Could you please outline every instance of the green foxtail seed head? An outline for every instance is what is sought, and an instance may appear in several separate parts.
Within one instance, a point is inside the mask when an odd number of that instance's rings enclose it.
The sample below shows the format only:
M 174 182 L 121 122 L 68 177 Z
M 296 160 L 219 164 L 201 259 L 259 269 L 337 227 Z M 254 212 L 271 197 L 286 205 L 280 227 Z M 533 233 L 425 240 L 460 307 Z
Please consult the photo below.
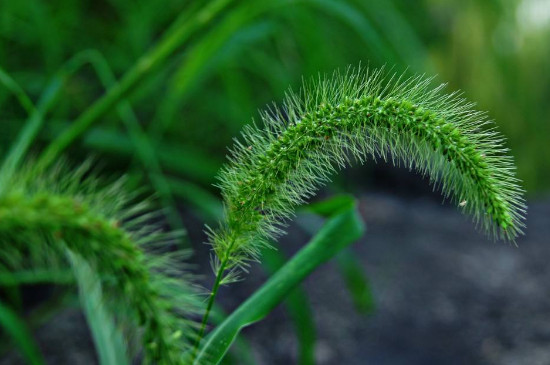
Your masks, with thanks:
M 143 346 L 135 351 L 143 353 L 147 363 L 166 364 L 180 363 L 194 336 L 194 324 L 188 319 L 197 313 L 195 294 L 187 274 L 181 269 L 182 252 L 166 252 L 166 247 L 172 246 L 178 235 L 163 233 L 159 227 L 150 223 L 158 219 L 154 213 L 150 213 L 148 202 L 131 204 L 133 197 L 125 193 L 122 181 L 102 187 L 98 180 L 90 176 L 88 163 L 71 173 L 59 165 L 49 172 L 36 172 L 31 164 L 14 175 L 0 195 L 0 273 L 12 273 L 21 270 L 65 270 L 70 264 L 68 256 L 75 254 L 88 262 L 99 278 L 106 306 L 115 320 L 128 330 L 127 336 L 141 334 Z
M 210 232 L 210 240 L 216 255 L 213 262 L 218 266 L 225 261 L 224 268 L 228 270 L 227 281 L 234 278 L 249 260 L 258 258 L 261 246 L 281 233 L 280 224 L 293 214 L 293 208 L 315 193 L 319 186 L 327 182 L 331 174 L 355 160 L 362 163 L 368 158 L 390 160 L 430 176 L 432 183 L 474 218 L 475 222 L 496 239 L 514 240 L 522 231 L 525 209 L 523 193 L 515 176 L 515 167 L 503 144 L 503 137 L 495 131 L 485 113 L 474 110 L 473 105 L 456 93 L 446 94 L 442 92 L 444 85 L 430 88 L 432 79 L 419 76 L 406 79 L 394 76 L 385 76 L 382 70 L 350 70 L 306 83 L 300 93 L 288 92 L 281 108 L 274 107 L 261 114 L 262 126 L 254 124 L 245 127 L 242 138 L 236 141 L 226 164 L 218 178 L 225 204 L 225 220 L 219 230 Z

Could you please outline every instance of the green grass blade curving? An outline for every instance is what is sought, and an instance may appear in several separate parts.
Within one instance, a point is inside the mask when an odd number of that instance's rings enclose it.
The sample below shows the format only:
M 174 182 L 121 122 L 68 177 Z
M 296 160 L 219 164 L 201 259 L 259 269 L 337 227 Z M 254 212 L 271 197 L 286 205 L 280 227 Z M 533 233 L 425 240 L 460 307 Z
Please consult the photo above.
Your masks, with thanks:
M 67 78 L 89 62 L 90 64 L 90 51 L 84 51 L 77 54 L 68 60 L 53 77 L 46 87 L 40 98 L 36 107 L 32 111 L 25 123 L 17 138 L 11 146 L 9 151 L 0 168 L 0 195 L 6 187 L 6 183 L 17 169 L 20 165 L 33 142 L 43 125 L 45 116 L 52 106 L 59 94 Z
M 336 260 L 338 264 L 338 269 L 343 279 L 350 294 L 355 307 L 359 313 L 368 314 L 374 310 L 375 306 L 374 297 L 371 290 L 368 279 L 361 264 L 349 247 L 344 249 L 337 255 Z M 322 217 L 328 217 L 335 212 L 342 211 L 347 209 L 354 204 L 354 199 L 351 195 L 341 194 L 322 201 L 313 203 L 308 205 L 302 209 L 306 212 L 310 212 L 318 215 Z M 308 225 L 303 225 L 307 232 L 314 233 L 314 226 Z
M 130 364 L 127 354 L 127 350 L 121 330 L 117 327 L 112 315 L 105 306 L 103 298 L 101 285 L 95 273 L 86 261 L 74 253 L 69 253 L 69 257 L 78 285 L 80 299 L 85 316 L 93 338 L 100 365 L 126 365 Z
M 34 111 L 35 107 L 32 101 L 20 85 L 0 66 L 0 84 L 2 84 L 15 96 L 19 103 L 26 112 L 30 114 Z
M 367 277 L 361 264 L 350 248 L 345 248 L 341 253 L 337 255 L 336 260 L 338 264 L 338 268 L 341 275 L 351 296 L 355 309 L 362 314 L 371 314 L 375 309 L 375 299 Z
M 285 308 L 289 315 L 290 319 L 293 324 L 298 344 L 298 348 L 297 365 L 311 365 L 315 364 L 316 328 L 312 310 L 306 293 L 299 284 L 289 293 L 284 301 Z M 281 252 L 271 249 L 265 249 L 262 254 L 263 259 L 262 264 L 272 274 L 276 273 L 287 262 L 287 258 Z
M 195 361 L 195 364 L 217 364 L 222 358 L 241 329 L 264 318 L 273 308 L 286 298 L 288 294 L 316 268 L 334 256 L 342 249 L 356 240 L 363 234 L 364 228 L 362 221 L 355 209 L 351 209 L 340 213 L 329 219 L 323 227 L 314 238 L 282 267 L 259 289 L 240 306 L 206 338 Z
M 30 334 L 25 324 L 13 310 L 0 301 L 0 326 L 15 342 L 21 354 L 30 365 L 41 365 L 45 364 L 41 354 L 34 340 Z
M 223 359 L 222 364 L 254 365 L 258 365 L 255 360 L 253 354 L 250 344 L 243 335 L 236 337 L 232 348 Z M 214 324 L 218 325 L 224 321 L 227 317 L 227 315 L 221 307 L 216 305 L 213 307 L 211 319 Z
M 87 129 L 120 101 L 125 98 L 133 88 L 156 69 L 185 42 L 197 31 L 209 24 L 214 18 L 234 1 L 232 0 L 215 0 L 208 3 L 194 16 L 188 19 L 187 14 L 180 15 L 185 21 L 178 19 L 174 22 L 175 26 L 170 28 L 155 47 L 141 57 L 133 67 L 129 69 L 119 82 L 80 115 L 69 128 L 48 146 L 41 156 L 38 162 L 42 168 L 51 165 L 61 153 L 65 149 L 75 140 L 81 136 Z
M 137 155 L 153 186 L 160 197 L 161 202 L 167 211 L 168 220 L 173 229 L 185 229 L 178 214 L 175 201 L 170 186 L 165 178 L 153 147 L 149 139 L 140 124 L 129 102 L 122 98 L 117 107 L 117 111 L 125 126 L 129 133 L 133 146 L 133 150 L 137 151 Z M 116 85 L 116 79 L 107 61 L 100 52 L 93 50 L 88 51 L 89 60 L 105 89 L 108 90 Z

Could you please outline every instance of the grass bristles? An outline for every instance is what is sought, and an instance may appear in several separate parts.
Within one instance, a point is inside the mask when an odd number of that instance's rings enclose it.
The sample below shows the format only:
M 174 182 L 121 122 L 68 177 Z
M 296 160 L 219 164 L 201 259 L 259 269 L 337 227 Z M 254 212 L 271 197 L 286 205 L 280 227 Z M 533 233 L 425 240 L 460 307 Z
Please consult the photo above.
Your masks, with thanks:
M 141 332 L 145 362 L 163 364 L 185 363 L 195 360 L 219 286 L 239 278 L 251 260 L 258 260 L 262 248 L 282 233 L 282 224 L 292 216 L 295 207 L 314 195 L 318 188 L 330 180 L 330 174 L 356 161 L 364 163 L 368 158 L 389 160 L 429 176 L 432 183 L 463 210 L 473 216 L 474 221 L 494 238 L 512 241 L 522 232 L 526 207 L 513 162 L 500 135 L 494 129 L 485 113 L 478 111 L 458 93 L 444 94 L 442 86 L 431 88 L 432 79 L 421 76 L 406 79 L 400 76 L 388 76 L 381 70 L 350 70 L 305 83 L 300 93 L 289 92 L 281 108 L 275 106 L 261 114 L 262 124 L 245 127 L 242 138 L 236 141 L 227 164 L 218 177 L 225 205 L 223 222 L 217 230 L 209 230 L 209 239 L 214 251 L 212 266 L 217 275 L 200 328 L 191 319 L 197 312 L 197 302 L 191 282 L 181 268 L 180 251 L 173 254 L 166 251 L 177 235 L 165 232 L 152 222 L 158 221 L 146 201 L 132 205 L 134 196 L 126 194 L 120 181 L 105 186 L 90 175 L 88 163 L 70 174 L 61 164 L 46 172 L 31 164 L 14 174 L 6 174 L 6 182 L 0 191 L 0 275 L 29 267 L 36 269 L 58 268 L 68 263 L 67 257 L 76 254 L 87 262 L 99 278 L 104 300 L 116 320 L 130 326 L 130 332 Z
M 291 216 L 295 206 L 301 204 L 329 179 L 331 174 L 356 160 L 363 164 L 368 158 L 389 160 L 430 176 L 431 182 L 474 218 L 475 222 L 495 238 L 513 241 L 522 231 L 525 208 L 523 192 L 515 175 L 515 167 L 503 143 L 503 137 L 497 133 L 484 112 L 477 111 L 459 93 L 443 94 L 444 85 L 432 88 L 432 79 L 421 76 L 406 79 L 402 76 L 385 74 L 383 70 L 349 70 L 343 73 L 337 72 L 331 77 L 324 77 L 305 83 L 300 93 L 288 92 L 281 108 L 273 107 L 261 114 L 262 125 L 253 124 L 245 127 L 241 140 L 236 140 L 227 164 L 218 178 L 225 204 L 225 219 L 219 230 L 211 232 L 210 241 L 215 252 L 215 269 L 225 273 L 226 281 L 233 279 L 248 265 L 248 261 L 258 259 L 261 247 L 281 233 L 281 223 Z
M 45 270 L 59 268 L 62 261 L 69 266 L 68 254 L 76 254 L 85 260 L 98 276 L 103 290 L 103 298 L 114 319 L 128 330 L 129 335 L 141 334 L 143 348 L 133 350 L 134 355 L 142 353 L 147 363 L 168 364 L 180 363 L 184 353 L 193 339 L 194 323 L 188 319 L 197 313 L 195 291 L 182 268 L 181 258 L 187 254 L 180 252 L 169 253 L 167 248 L 173 247 L 178 234 L 166 233 L 157 225 L 151 222 L 158 221 L 158 214 L 149 212 L 149 202 L 132 204 L 136 197 L 125 193 L 122 180 L 105 185 L 90 175 L 88 163 L 70 174 L 65 167 L 58 165 L 49 172 L 37 173 L 31 164 L 14 176 L 0 196 L 0 271 L 15 272 L 24 264 L 36 269 L 41 267 Z

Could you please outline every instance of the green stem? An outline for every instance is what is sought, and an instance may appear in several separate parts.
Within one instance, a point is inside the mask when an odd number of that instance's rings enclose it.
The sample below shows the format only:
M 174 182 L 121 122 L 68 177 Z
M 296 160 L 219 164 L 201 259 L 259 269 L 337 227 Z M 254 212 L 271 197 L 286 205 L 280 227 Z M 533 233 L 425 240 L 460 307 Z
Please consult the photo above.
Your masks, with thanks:
M 216 296 L 222 280 L 225 269 L 225 265 L 227 264 L 227 260 L 224 260 L 219 269 L 217 273 L 215 282 L 210 295 L 205 313 L 203 316 L 200 329 L 197 338 L 193 351 L 192 357 L 193 361 L 197 354 L 198 349 L 201 341 L 204 335 L 206 327 L 210 314 L 212 308 L 215 301 Z
M 29 115 L 36 109 L 32 101 L 23 89 L 5 70 L 0 67 L 0 83 L 2 84 L 16 97 L 20 104 L 25 110 Z
M 0 196 L 6 187 L 6 183 L 16 169 L 38 133 L 43 124 L 44 116 L 49 109 L 62 85 L 61 80 L 56 79 L 49 86 L 40 99 L 37 106 L 33 111 L 19 135 L 11 148 L 0 169 Z
M 187 17 L 187 14 L 182 15 L 174 22 L 175 26 L 170 28 L 158 44 L 150 51 L 141 57 L 133 67 L 124 75 L 120 81 L 80 115 L 69 128 L 46 148 L 38 162 L 41 167 L 47 167 L 58 157 L 61 152 L 80 136 L 96 121 L 104 115 L 123 98 L 141 81 L 159 66 L 196 31 L 211 22 L 215 17 L 234 0 L 217 0 L 210 3 L 197 14 L 186 22 L 182 21 L 181 17 Z
M 201 342 L 205 332 L 206 327 L 210 314 L 211 310 L 213 306 L 220 286 L 222 282 L 223 277 L 229 258 L 235 240 L 233 240 L 230 245 L 225 256 L 218 269 L 213 287 L 210 294 L 206 310 L 203 316 L 200 329 L 197 338 L 195 345 L 193 349 L 191 359 L 194 361 Z
M 174 229 L 185 230 L 176 208 L 176 204 L 170 187 L 163 174 L 162 169 L 156 155 L 157 154 L 143 129 L 140 125 L 136 115 L 128 101 L 122 100 L 117 107 L 117 111 L 120 117 L 129 133 L 134 149 L 154 188 L 158 192 L 163 206 L 167 207 L 167 216 L 170 226 Z M 106 90 L 116 85 L 116 78 L 107 61 L 99 51 L 91 50 L 89 53 L 89 60 L 102 84 Z
M 329 220 L 316 236 L 278 271 L 258 290 L 242 304 L 221 324 L 208 336 L 197 357 L 193 356 L 195 365 L 204 363 L 217 364 L 221 360 L 242 328 L 262 319 L 277 305 L 287 297 L 288 293 L 292 290 L 317 267 L 331 258 L 342 249 L 358 239 L 364 231 L 364 226 L 357 211 L 353 208 L 338 214 Z
M 16 140 L 11 147 L 8 154 L 0 168 L 0 195 L 6 187 L 6 183 L 21 162 L 44 123 L 44 117 L 50 109 L 58 95 L 67 78 L 92 59 L 91 51 L 84 51 L 77 54 L 66 62 L 52 79 L 39 99 L 38 104 L 33 110 Z

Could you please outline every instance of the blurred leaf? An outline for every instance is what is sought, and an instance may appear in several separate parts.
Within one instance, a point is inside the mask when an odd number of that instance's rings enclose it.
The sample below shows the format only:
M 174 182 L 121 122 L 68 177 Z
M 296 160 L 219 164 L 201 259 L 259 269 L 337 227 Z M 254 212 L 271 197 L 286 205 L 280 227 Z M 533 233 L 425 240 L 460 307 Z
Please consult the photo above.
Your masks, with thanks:
M 7 73 L 0 67 L 0 84 L 3 84 L 8 91 L 15 96 L 18 101 L 25 111 L 29 114 L 34 111 L 34 105 L 26 93 L 18 83 Z
M 34 284 L 43 283 L 54 283 L 60 285 L 62 285 L 74 283 L 74 277 L 70 271 L 64 271 L 53 269 L 54 270 L 42 269 L 33 269 L 28 271 L 6 272 L 0 272 L 0 286 L 13 286 Z
M 199 186 L 187 181 L 171 178 L 168 181 L 172 190 L 176 196 L 183 199 L 194 207 L 198 213 L 205 221 L 214 222 L 218 221 L 222 217 L 223 211 L 222 201 L 208 191 Z
M 299 210 L 308 211 L 326 218 L 337 213 L 345 211 L 351 209 L 355 204 L 355 199 L 350 195 L 344 194 L 340 194 L 327 199 L 323 200 L 309 204 L 300 208 Z
M 346 2 L 327 0 L 305 0 L 309 3 L 328 13 L 332 16 L 338 18 L 357 32 L 367 46 L 373 48 L 369 54 L 376 58 L 378 62 L 385 63 L 395 63 L 395 55 L 392 50 L 366 17 L 362 15 L 362 12 L 357 9 L 352 5 Z
M 16 169 L 31 146 L 39 132 L 43 126 L 45 116 L 53 105 L 57 97 L 67 78 L 71 76 L 81 68 L 88 63 L 93 62 L 93 55 L 88 51 L 84 51 L 77 54 L 71 58 L 63 65 L 49 82 L 39 99 L 36 108 L 32 108 L 32 110 L 20 131 L 15 141 L 12 142 L 9 151 L 0 168 L 0 191 Z
M 90 267 L 88 263 L 75 254 L 69 252 L 69 257 L 78 283 L 80 299 L 84 313 L 92 335 L 98 356 L 101 365 L 128 365 L 130 362 L 127 356 L 127 351 L 121 331 L 116 326 L 114 319 L 106 309 L 104 305 L 101 287 L 95 273 Z
M 221 164 L 216 160 L 189 146 L 163 143 L 155 149 L 162 167 L 170 172 L 183 175 L 194 179 L 205 184 L 211 184 Z M 133 144 L 129 137 L 123 133 L 99 127 L 95 127 L 88 131 L 83 141 L 85 146 L 106 153 L 114 154 L 129 158 L 133 156 Z M 49 137 L 53 137 L 58 131 L 66 126 L 66 123 L 52 122 Z
M 385 62 L 391 67 L 395 63 L 412 67 L 415 72 L 420 72 L 424 71 L 433 72 L 433 65 L 429 64 L 429 59 L 426 58 L 427 52 L 416 31 L 410 25 L 407 20 L 399 11 L 394 4 L 394 0 L 372 0 L 368 2 L 352 0 L 362 10 L 360 12 L 369 16 L 373 23 L 377 24 L 380 31 L 385 36 L 384 43 L 390 45 L 393 50 L 393 54 L 397 55 L 399 59 L 386 59 Z
M 347 289 L 351 295 L 354 305 L 357 311 L 364 314 L 368 314 L 375 310 L 375 301 L 367 277 L 361 264 L 352 252 L 350 248 L 345 248 L 336 256 L 338 264 L 338 268 L 346 284 Z M 302 210 L 314 213 L 323 217 L 327 217 L 336 212 L 343 212 L 355 203 L 354 199 L 351 195 L 341 194 L 328 199 L 313 203 L 303 207 Z M 315 228 L 308 224 L 308 231 L 313 232 Z
M 208 25 L 220 13 L 231 4 L 232 0 L 214 0 L 205 4 L 195 17 L 188 19 L 186 13 L 180 15 L 167 30 L 155 46 L 141 57 L 121 78 L 117 83 L 78 116 L 62 134 L 53 140 L 43 152 L 38 160 L 38 165 L 44 167 L 50 166 L 62 152 L 78 138 L 88 130 L 90 126 L 102 117 L 122 100 L 144 79 L 157 69 L 183 44 L 196 32 Z M 183 23 L 182 18 L 188 20 Z
M 0 301 L 0 325 L 4 330 L 12 339 L 25 359 L 32 365 L 40 365 L 44 364 L 44 361 L 38 347 L 29 333 L 25 324 L 13 310 Z
M 299 285 L 289 293 L 284 301 L 284 305 L 294 326 L 298 343 L 298 359 L 297 364 L 304 365 L 311 365 L 315 364 L 315 351 L 316 333 L 315 322 L 312 313 L 313 313 L 306 293 L 303 289 L 301 285 Z M 287 259 L 283 254 L 276 250 L 272 249 L 265 249 L 262 253 L 262 264 L 272 275 L 287 263 Z
M 244 336 L 239 335 L 235 340 L 233 348 L 227 354 L 222 361 L 222 364 L 227 365 L 233 364 L 240 365 L 256 365 L 250 344 L 246 340 Z M 212 309 L 210 318 L 213 323 L 218 324 L 222 323 L 227 317 L 227 315 L 220 306 L 214 305 Z
M 162 204 L 166 210 L 169 223 L 173 229 L 185 230 L 177 210 L 171 189 L 165 178 L 160 165 L 157 159 L 156 153 L 148 137 L 142 128 L 131 106 L 127 100 L 122 98 L 116 109 L 129 134 L 135 151 L 136 151 L 142 167 L 145 171 L 153 186 L 159 195 Z M 116 79 L 111 69 L 103 55 L 92 49 L 89 53 L 89 60 L 102 84 L 107 91 L 116 85 Z
M 360 262 L 350 248 L 346 248 L 337 255 L 338 268 L 346 284 L 347 288 L 351 295 L 355 307 L 358 312 L 364 314 L 371 314 L 375 309 L 375 300 L 368 279 Z
M 159 108 L 150 128 L 154 139 L 158 140 L 174 120 L 174 115 L 185 97 L 191 90 L 207 69 L 212 67 L 220 61 L 219 52 L 226 44 L 232 44 L 240 47 L 229 50 L 234 54 L 246 43 L 255 41 L 271 31 L 270 26 L 256 26 L 253 36 L 246 26 L 251 20 L 281 4 L 271 1 L 260 2 L 246 2 L 235 9 L 222 20 L 209 32 L 193 45 L 192 49 L 187 54 L 183 62 L 178 68 L 170 83 L 170 88 Z M 288 3 L 288 0 L 284 0 L 280 3 Z

